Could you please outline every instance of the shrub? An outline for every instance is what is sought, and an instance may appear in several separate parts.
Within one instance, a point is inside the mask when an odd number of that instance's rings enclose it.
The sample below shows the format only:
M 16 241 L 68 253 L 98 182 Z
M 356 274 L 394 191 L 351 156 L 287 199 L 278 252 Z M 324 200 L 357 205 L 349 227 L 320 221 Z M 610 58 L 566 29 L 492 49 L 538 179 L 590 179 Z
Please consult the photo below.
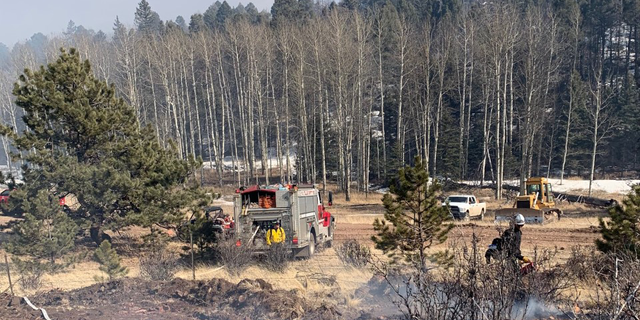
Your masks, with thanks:
M 371 260 L 371 252 L 369 248 L 361 244 L 357 241 L 352 239 L 345 242 L 336 248 L 336 252 L 338 256 L 343 263 L 354 267 L 359 268 L 366 266 Z
M 35 261 L 25 261 L 14 258 L 11 262 L 15 265 L 20 277 L 18 281 L 23 289 L 28 290 L 36 290 L 40 288 L 42 284 L 42 276 L 47 272 L 47 268 L 45 264 Z
M 145 278 L 152 280 L 158 280 L 163 281 L 172 280 L 176 271 L 179 266 L 177 255 L 166 250 L 159 250 L 157 251 L 153 251 L 141 257 L 139 261 L 140 271 L 140 275 Z
M 275 243 L 270 246 L 269 250 L 265 256 L 261 261 L 268 270 L 277 272 L 280 271 L 284 271 L 287 267 L 289 263 L 291 255 L 291 250 L 286 248 L 282 243 Z
M 230 274 L 237 275 L 246 269 L 252 261 L 252 251 L 246 246 L 236 246 L 235 242 L 231 240 L 217 242 L 215 249 L 217 258 L 226 268 Z

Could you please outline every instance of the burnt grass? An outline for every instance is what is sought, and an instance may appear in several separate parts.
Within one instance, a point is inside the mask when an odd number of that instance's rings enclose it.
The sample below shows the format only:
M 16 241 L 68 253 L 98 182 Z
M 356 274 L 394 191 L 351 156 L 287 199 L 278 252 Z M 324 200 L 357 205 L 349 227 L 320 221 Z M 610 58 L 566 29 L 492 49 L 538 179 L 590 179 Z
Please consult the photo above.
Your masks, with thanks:
M 192 281 L 181 279 L 176 279 L 169 281 L 151 281 L 135 278 L 126 278 L 70 291 L 54 290 L 36 295 L 30 298 L 37 307 L 44 308 L 52 319 L 279 319 L 376 319 L 376 316 L 353 310 L 323 301 L 309 301 L 299 291 L 274 289 L 272 285 L 262 279 L 252 280 L 245 279 L 236 284 L 220 279 L 214 279 L 207 281 Z M 27 305 L 16 305 L 15 300 L 12 306 L 10 297 L 4 297 L 8 299 L 0 299 L 0 317 L 7 312 L 14 314 L 18 311 L 30 316 L 25 319 L 39 319 Z

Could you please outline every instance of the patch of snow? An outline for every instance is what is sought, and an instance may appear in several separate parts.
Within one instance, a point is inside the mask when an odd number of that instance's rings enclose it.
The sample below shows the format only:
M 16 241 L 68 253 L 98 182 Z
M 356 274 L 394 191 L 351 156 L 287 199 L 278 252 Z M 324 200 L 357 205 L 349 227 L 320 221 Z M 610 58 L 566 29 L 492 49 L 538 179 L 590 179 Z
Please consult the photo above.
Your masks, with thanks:
M 380 188 L 374 191 L 374 192 L 382 194 L 387 194 L 385 193 L 389 192 L 389 188 L 387 187 L 385 188 Z
M 222 162 L 225 171 L 238 171 L 243 172 L 248 169 L 248 162 L 249 161 L 245 162 L 240 158 L 236 164 L 237 169 L 233 167 L 233 157 L 229 156 L 225 156 Z M 267 160 L 267 164 L 269 168 L 274 169 L 278 168 L 278 157 L 275 155 L 270 155 Z M 295 173 L 295 165 L 297 158 L 295 151 L 291 151 L 289 158 L 291 171 Z M 216 164 L 216 160 L 212 161 L 204 161 L 203 164 L 204 168 L 213 168 Z M 254 164 L 256 170 L 262 170 L 262 161 L 257 157 Z M 283 154 L 282 161 L 283 165 L 286 166 L 287 157 Z
M 627 194 L 631 191 L 633 186 L 640 184 L 640 180 L 593 180 L 592 187 L 592 191 L 603 191 L 609 193 Z M 565 179 L 561 185 L 560 183 L 560 179 L 554 179 L 552 178 L 548 180 L 552 185 L 552 191 L 584 194 L 588 193 L 589 185 L 589 180 L 572 180 Z M 505 180 L 504 184 L 515 186 L 519 186 L 519 180 Z M 480 185 L 480 181 L 462 181 L 462 183 L 473 185 Z M 485 181 L 484 184 L 488 185 L 492 183 L 491 181 Z

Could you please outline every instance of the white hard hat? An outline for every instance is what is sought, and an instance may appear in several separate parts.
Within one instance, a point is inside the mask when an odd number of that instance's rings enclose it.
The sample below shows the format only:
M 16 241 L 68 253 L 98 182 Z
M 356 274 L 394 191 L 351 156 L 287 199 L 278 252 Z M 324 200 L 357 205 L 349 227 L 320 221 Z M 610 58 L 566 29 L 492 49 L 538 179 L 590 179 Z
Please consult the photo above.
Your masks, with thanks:
M 525 224 L 525 219 L 523 215 L 521 214 L 517 214 L 515 217 L 515 224 L 521 226 Z

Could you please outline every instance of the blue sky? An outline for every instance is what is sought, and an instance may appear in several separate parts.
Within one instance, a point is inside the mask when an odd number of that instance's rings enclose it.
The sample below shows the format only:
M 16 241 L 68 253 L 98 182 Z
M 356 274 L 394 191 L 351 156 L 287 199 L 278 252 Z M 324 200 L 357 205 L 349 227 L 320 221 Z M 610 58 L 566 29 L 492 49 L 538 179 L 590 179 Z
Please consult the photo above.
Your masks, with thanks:
M 41 32 L 46 35 L 61 33 L 65 30 L 69 21 L 73 20 L 76 25 L 81 25 L 88 29 L 101 30 L 108 34 L 112 32 L 113 23 L 117 15 L 125 25 L 132 26 L 135 10 L 140 0 L 0 0 L 0 41 L 11 48 L 16 42 L 28 40 L 34 33 Z M 174 20 L 178 15 L 182 15 L 188 23 L 190 16 L 195 13 L 202 13 L 217 0 L 147 0 L 154 11 L 158 12 L 162 20 Z M 260 10 L 269 10 L 274 0 L 253 0 L 249 1 L 235 0 L 226 0 L 231 7 L 236 7 L 239 2 L 245 5 L 251 2 Z

